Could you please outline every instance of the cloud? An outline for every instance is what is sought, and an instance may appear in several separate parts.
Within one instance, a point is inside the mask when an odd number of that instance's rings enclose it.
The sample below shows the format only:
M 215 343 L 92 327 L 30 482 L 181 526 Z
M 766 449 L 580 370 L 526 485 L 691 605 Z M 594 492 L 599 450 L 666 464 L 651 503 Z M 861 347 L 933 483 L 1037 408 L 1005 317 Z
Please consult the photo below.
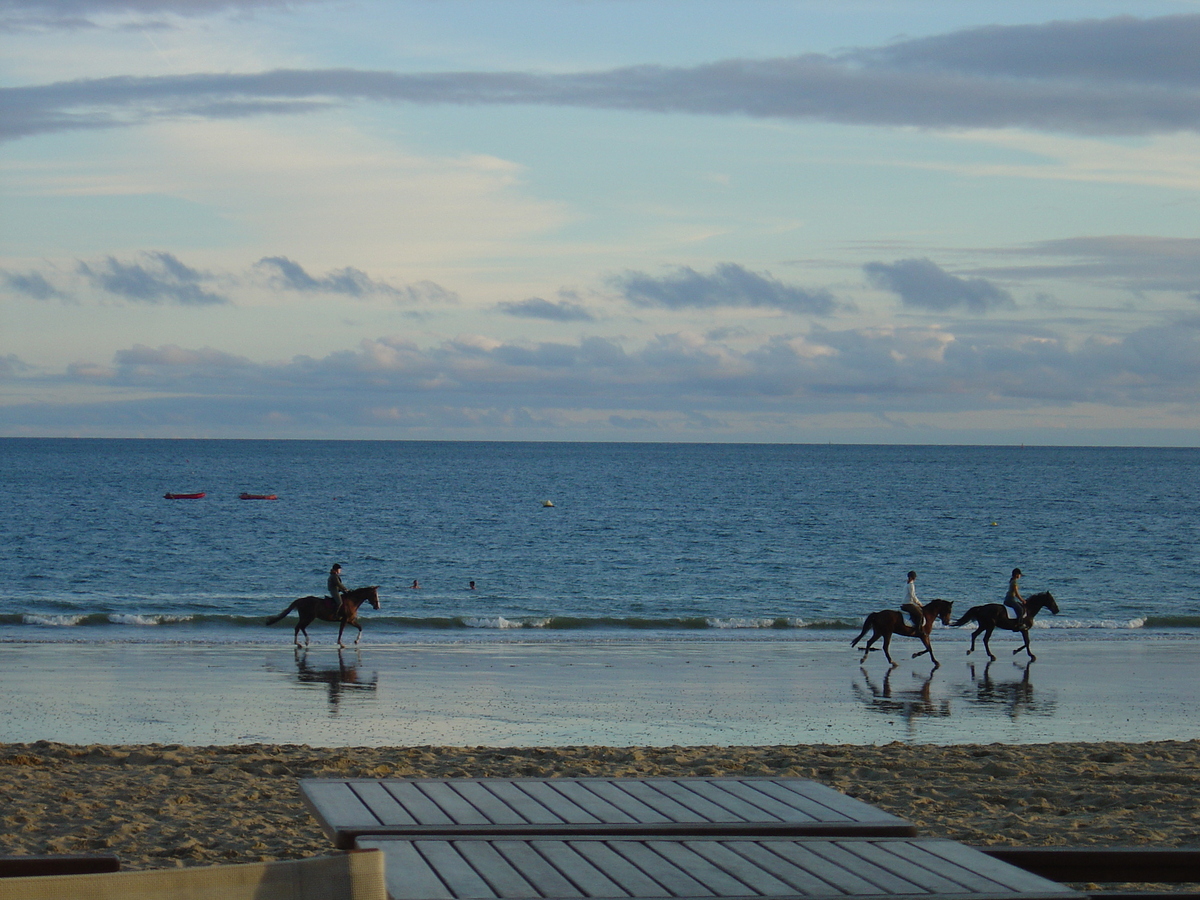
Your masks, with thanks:
M 129 300 L 148 303 L 172 302 L 188 306 L 220 304 L 229 302 L 227 297 L 215 293 L 202 287 L 210 277 L 182 263 L 173 255 L 164 251 L 144 254 L 148 261 L 146 265 L 122 262 L 111 256 L 104 263 L 94 266 L 80 262 L 78 272 L 94 286 Z
M 66 295 L 57 289 L 41 274 L 37 272 L 24 273 L 0 272 L 5 285 L 11 290 L 21 293 L 38 300 L 55 299 L 64 299 Z
M 756 274 L 737 264 L 725 263 L 717 266 L 711 275 L 703 275 L 688 266 L 659 279 L 642 272 L 631 271 L 610 280 L 629 302 L 641 307 L 655 307 L 675 310 L 688 308 L 705 309 L 724 307 L 771 308 L 797 314 L 830 315 L 837 305 L 831 294 L 824 290 L 810 290 L 784 284 L 769 275 Z
M 1132 291 L 1173 291 L 1193 294 L 1200 291 L 1200 239 L 1129 235 L 1087 236 L 1039 242 L 1002 252 L 1015 255 L 1056 261 L 1021 263 L 1015 265 L 977 269 L 979 274 L 1008 278 L 1031 279 L 1035 278 L 1081 280 L 1108 284 Z
M 73 29 L 97 26 L 90 16 L 119 15 L 154 15 L 169 14 L 187 17 L 203 16 L 222 12 L 286 6 L 304 0 L 0 0 L 0 30 L 49 29 Z
M 689 67 L 644 65 L 594 72 L 539 74 L 520 72 L 451 72 L 405 73 L 347 70 L 283 70 L 246 74 L 204 74 L 151 77 L 113 77 L 0 89 L 0 140 L 66 129 L 115 127 L 178 117 L 227 118 L 274 113 L 301 113 L 335 104 L 361 101 L 472 105 L 531 105 L 800 119 L 889 127 L 908 126 L 937 129 L 1008 128 L 1094 135 L 1138 135 L 1200 130 L 1200 76 L 1194 63 L 1194 47 L 1200 46 L 1200 14 L 1142 19 L 1127 17 L 967 30 L 834 55 L 814 54 L 761 60 L 733 59 Z
M 508 315 L 521 318 L 529 318 L 560 322 L 594 321 L 594 316 L 581 305 L 567 300 L 551 301 L 535 297 L 520 302 L 507 302 L 499 304 L 500 310 Z
M 880 423 L 918 414 L 939 417 L 968 412 L 977 421 L 1007 410 L 1019 418 L 1103 406 L 1112 416 L 1192 425 L 1200 416 L 1200 319 L 1200 314 L 1118 336 L 1071 341 L 1043 327 L 965 323 L 957 327 L 927 326 L 824 329 L 729 344 L 691 333 L 664 334 L 641 343 L 597 336 L 570 342 L 504 341 L 468 334 L 425 347 L 401 337 L 380 337 L 323 357 L 261 363 L 208 348 L 132 346 L 105 363 L 79 362 L 60 376 L 27 369 L 12 358 L 0 364 L 10 402 L 0 405 L 0 433 L 47 432 L 180 435 L 377 436 L 580 436 L 575 426 L 590 421 L 594 438 L 636 431 L 640 437 L 718 437 L 734 434 L 801 434 L 807 423 L 863 417 Z
M 891 264 L 872 262 L 862 268 L 873 283 L 898 295 L 904 306 L 939 312 L 948 312 L 961 309 L 977 314 L 983 314 L 995 309 L 1016 307 L 1010 293 L 983 278 L 963 278 L 950 274 L 929 259 L 904 259 Z
M 399 301 L 414 302 L 429 301 L 433 302 L 452 303 L 458 300 L 458 295 L 430 281 L 422 281 L 399 288 L 370 278 L 367 274 L 355 268 L 347 267 L 333 271 L 320 278 L 311 276 L 301 265 L 284 256 L 261 258 L 254 266 L 270 272 L 270 281 L 273 287 L 301 292 L 317 292 L 359 297 L 381 294 L 391 296 Z

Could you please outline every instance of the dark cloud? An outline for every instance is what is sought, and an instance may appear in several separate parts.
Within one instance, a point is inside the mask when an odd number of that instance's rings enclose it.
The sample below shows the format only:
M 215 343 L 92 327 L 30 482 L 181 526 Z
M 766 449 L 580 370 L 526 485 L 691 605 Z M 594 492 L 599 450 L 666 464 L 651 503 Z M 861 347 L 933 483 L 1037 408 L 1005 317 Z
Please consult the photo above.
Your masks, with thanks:
M 550 301 L 537 297 L 517 302 L 507 302 L 499 304 L 500 310 L 506 314 L 514 317 L 539 319 L 562 322 L 594 321 L 594 316 L 581 305 L 567 300 Z
M 964 278 L 950 274 L 929 259 L 905 259 L 889 264 L 877 262 L 865 264 L 864 271 L 873 283 L 898 295 L 905 306 L 939 312 L 963 310 L 977 314 L 983 314 L 995 309 L 1015 307 L 1015 302 L 1009 293 L 982 277 Z
M 302 292 L 317 292 L 359 297 L 374 295 L 386 295 L 405 302 L 431 302 L 452 303 L 458 300 L 457 295 L 430 281 L 422 281 L 401 287 L 396 287 L 373 279 L 360 270 L 350 267 L 335 270 L 321 277 L 313 277 L 299 264 L 285 257 L 263 257 L 255 264 L 257 268 L 270 272 L 270 283 L 277 288 Z
M 253 74 L 205 74 L 153 77 L 115 77 L 0 89 L 0 140 L 63 129 L 116 127 L 170 117 L 226 118 L 286 112 L 296 113 L 352 101 L 479 105 L 525 104 L 643 111 L 808 119 L 855 124 L 936 128 L 1015 128 L 1086 134 L 1135 135 L 1200 129 L 1200 71 L 1194 62 L 1194 46 L 1200 46 L 1200 15 L 1141 19 L 1128 17 L 968 30 L 837 55 L 814 54 L 763 60 L 730 60 L 689 67 L 643 65 L 598 72 L 551 74 L 496 72 L 401 73 L 345 70 L 282 70 Z
M 1133 291 L 1174 291 L 1192 294 L 1200 291 L 1200 239 L 1128 235 L 1088 236 L 1040 242 L 1001 252 L 1038 260 L 1008 266 L 979 268 L 977 274 L 1007 278 L 1032 279 L 1036 278 L 1094 282 Z
M 203 285 L 209 280 L 209 276 L 182 263 L 169 252 L 146 253 L 147 264 L 122 262 L 111 256 L 102 264 L 79 263 L 78 272 L 94 286 L 131 301 L 150 303 L 170 302 L 185 305 L 206 305 L 228 303 L 228 298 L 206 289 Z
M 11 290 L 39 300 L 54 299 L 64 299 L 65 295 L 50 283 L 43 275 L 37 272 L 24 273 L 0 272 L 5 285 Z
M 831 294 L 824 290 L 810 290 L 785 284 L 768 275 L 754 273 L 737 264 L 727 263 L 717 266 L 711 275 L 702 274 L 689 267 L 682 267 L 672 274 L 659 278 L 640 272 L 627 272 L 611 281 L 627 300 L 638 306 L 671 309 L 700 309 L 724 307 L 770 308 L 796 314 L 830 315 L 837 305 Z
M 1185 404 L 1191 409 L 1200 390 L 1200 315 L 1110 338 L 1075 343 L 1045 329 L 1002 327 L 821 329 L 741 347 L 686 335 L 662 335 L 637 346 L 595 336 L 578 342 L 524 343 L 461 338 L 426 348 L 401 338 L 382 338 L 322 358 L 300 357 L 285 363 L 259 363 L 211 349 L 134 346 L 116 355 L 110 365 L 78 364 L 57 380 L 24 371 L 14 359 L 0 365 L 6 379 L 64 387 L 67 382 L 107 388 L 105 396 L 155 397 L 64 409 L 41 402 L 0 406 L 0 430 L 47 426 L 47 406 L 81 426 L 102 420 L 136 423 L 138 432 L 176 428 L 185 420 L 210 433 L 241 421 L 249 432 L 280 434 L 280 423 L 291 423 L 299 431 L 336 427 L 339 434 L 375 434 L 374 428 L 488 428 L 493 435 L 532 426 L 558 428 L 565 417 L 588 416 L 619 430 L 673 418 L 699 430 L 730 419 L 788 424 L 798 416 L 834 413 L 892 414 L 1020 409 L 1088 403 L 1122 407 Z

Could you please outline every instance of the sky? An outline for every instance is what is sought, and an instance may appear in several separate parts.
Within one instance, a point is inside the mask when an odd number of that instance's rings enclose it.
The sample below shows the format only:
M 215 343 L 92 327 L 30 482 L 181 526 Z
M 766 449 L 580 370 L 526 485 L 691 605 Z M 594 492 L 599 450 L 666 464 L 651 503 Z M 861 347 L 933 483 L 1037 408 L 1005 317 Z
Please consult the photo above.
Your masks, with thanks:
M 0 436 L 25 436 L 1199 446 L 1200 436 L 1200 0 L 295 0 L 0 0 Z

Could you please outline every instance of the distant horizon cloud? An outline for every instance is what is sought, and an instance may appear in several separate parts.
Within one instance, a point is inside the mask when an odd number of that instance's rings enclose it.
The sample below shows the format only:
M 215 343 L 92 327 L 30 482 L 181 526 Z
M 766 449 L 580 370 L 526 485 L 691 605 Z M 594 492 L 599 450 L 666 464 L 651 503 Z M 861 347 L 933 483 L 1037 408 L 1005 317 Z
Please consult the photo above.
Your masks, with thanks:
M 1194 63 L 1194 48 L 1200 45 L 1200 14 L 1144 18 L 1123 17 L 969 29 L 832 55 L 817 53 L 770 59 L 733 59 L 686 67 L 645 64 L 602 71 L 548 74 L 525 72 L 399 72 L 329 69 L 153 76 L 115 76 L 0 89 L 0 140 L 74 129 L 118 127 L 183 117 L 225 119 L 267 114 L 308 112 L 347 102 L 393 102 L 460 105 L 535 105 L 651 112 L 806 119 L 870 126 L 941 129 L 1010 128 L 1089 135 L 1144 135 L 1200 130 L 1200 73 Z
M 1017 305 L 1009 292 L 982 278 L 964 278 L 951 274 L 927 258 L 899 260 L 891 264 L 872 262 L 863 266 L 864 271 L 872 283 L 899 296 L 904 306 L 938 312 L 948 312 L 963 308 L 972 314 L 984 314 L 995 309 L 1012 309 Z
M 610 283 L 630 302 L 636 306 L 677 310 L 686 308 L 699 309 L 724 307 L 745 308 L 769 308 L 791 313 L 824 316 L 832 314 L 838 305 L 833 295 L 825 289 L 811 290 L 782 283 L 768 274 L 753 273 L 735 262 L 716 265 L 712 274 L 703 274 L 689 267 L 682 267 L 660 278 L 638 271 L 628 271 L 610 279 Z
M 498 305 L 499 309 L 507 315 L 520 318 L 530 318 L 561 322 L 595 321 L 595 317 L 580 304 L 566 300 L 549 301 L 539 297 L 533 297 L 523 301 L 511 302 L 503 302 Z
M 274 287 L 301 292 L 319 292 L 357 297 L 379 294 L 387 295 L 404 302 L 430 301 L 437 302 L 457 302 L 457 294 L 427 280 L 404 286 L 398 287 L 373 279 L 363 271 L 353 267 L 345 267 L 332 271 L 321 277 L 313 277 L 298 263 L 284 256 L 262 257 L 254 264 L 257 269 L 269 272 L 269 281 Z

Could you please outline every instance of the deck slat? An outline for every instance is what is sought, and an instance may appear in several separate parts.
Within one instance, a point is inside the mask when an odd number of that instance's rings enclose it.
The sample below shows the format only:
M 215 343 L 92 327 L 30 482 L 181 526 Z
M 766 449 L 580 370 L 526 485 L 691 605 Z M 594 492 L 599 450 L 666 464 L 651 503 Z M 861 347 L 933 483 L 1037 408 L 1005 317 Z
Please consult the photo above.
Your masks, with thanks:
M 483 825 L 492 824 L 489 819 L 452 788 L 449 780 L 439 782 L 419 782 L 415 784 L 416 789 L 438 808 L 449 820 L 458 825 Z
M 501 826 L 526 824 L 527 820 L 501 799 L 487 789 L 485 785 L 477 781 L 467 781 L 448 781 L 449 786 L 482 813 L 488 823 Z
M 420 791 L 414 783 L 399 781 L 383 782 L 386 789 L 413 817 L 419 825 L 453 825 L 455 821 Z
M 1064 887 L 991 858 L 974 849 L 944 839 L 756 837 L 698 838 L 611 836 L 529 837 L 362 838 L 359 846 L 382 849 L 387 855 L 388 881 L 394 900 L 559 900 L 716 898 L 720 900 L 795 900 L 798 896 L 829 900 L 885 900 L 899 896 L 912 900 L 1067 900 L 1082 896 Z
M 586 812 L 598 822 L 607 825 L 616 826 L 636 824 L 635 818 L 587 789 L 582 783 L 573 779 L 551 779 L 544 784 L 548 789 L 562 796 L 568 801 Z

